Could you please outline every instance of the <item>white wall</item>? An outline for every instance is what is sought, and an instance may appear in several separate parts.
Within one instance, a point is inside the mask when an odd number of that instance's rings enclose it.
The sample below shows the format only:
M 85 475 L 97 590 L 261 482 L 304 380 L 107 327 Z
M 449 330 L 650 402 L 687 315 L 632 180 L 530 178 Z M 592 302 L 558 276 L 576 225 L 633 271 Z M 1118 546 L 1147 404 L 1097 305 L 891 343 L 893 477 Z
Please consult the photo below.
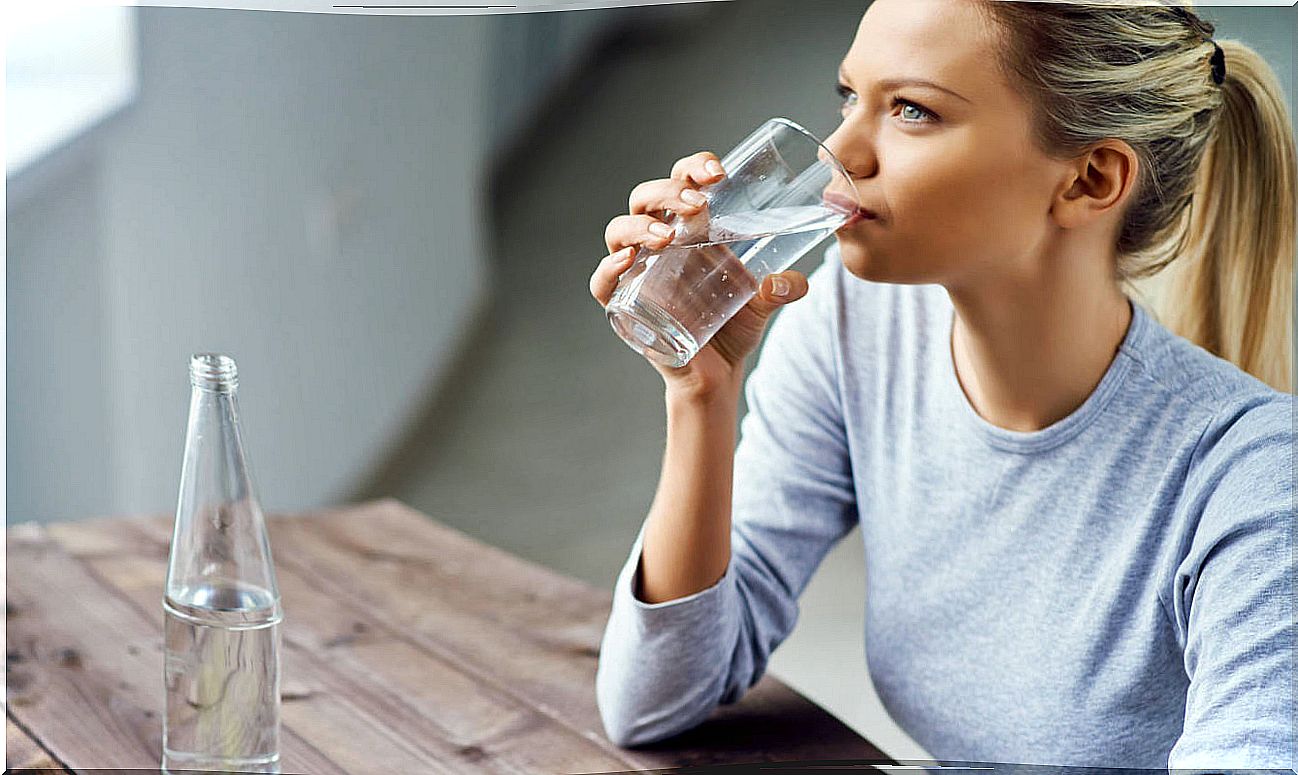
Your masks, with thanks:
M 239 362 L 247 442 L 263 500 L 269 508 L 297 508 L 342 499 L 384 451 L 441 369 L 487 289 L 481 213 L 489 29 L 484 18 L 423 19 L 154 8 L 139 10 L 140 89 L 136 103 L 56 156 L 11 180 L 8 216 L 8 520 L 66 518 L 113 512 L 165 510 L 174 506 L 188 403 L 187 358 L 192 351 L 221 349 Z

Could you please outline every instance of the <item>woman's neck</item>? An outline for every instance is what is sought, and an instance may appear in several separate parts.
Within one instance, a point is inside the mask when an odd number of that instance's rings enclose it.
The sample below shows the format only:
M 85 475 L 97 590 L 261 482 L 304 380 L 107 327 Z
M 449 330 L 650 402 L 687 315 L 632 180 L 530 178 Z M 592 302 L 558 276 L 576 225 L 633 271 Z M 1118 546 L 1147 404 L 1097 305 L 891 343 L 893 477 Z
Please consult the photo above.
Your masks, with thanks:
M 955 309 L 951 351 L 958 380 L 974 410 L 992 425 L 1015 431 L 1038 431 L 1070 415 L 1090 396 L 1108 370 L 1131 323 L 1131 304 L 1111 276 L 1112 261 L 1099 256 L 1059 256 L 1036 265 L 1045 269 L 1023 276 L 947 287 Z

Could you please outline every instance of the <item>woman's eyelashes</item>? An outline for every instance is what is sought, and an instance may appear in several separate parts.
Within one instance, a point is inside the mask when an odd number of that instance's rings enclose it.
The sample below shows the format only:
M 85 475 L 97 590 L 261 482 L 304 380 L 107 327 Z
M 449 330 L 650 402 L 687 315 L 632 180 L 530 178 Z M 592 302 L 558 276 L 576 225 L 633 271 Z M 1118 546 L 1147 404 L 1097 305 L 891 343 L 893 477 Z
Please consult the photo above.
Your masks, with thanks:
M 918 104 L 900 97 L 894 97 L 892 101 L 892 107 L 901 120 L 906 123 L 934 123 L 938 118 L 935 114 Z
M 837 83 L 835 89 L 839 97 L 840 101 L 839 111 L 844 117 L 857 102 L 857 95 L 847 86 L 841 83 Z
M 939 118 L 934 112 L 913 101 L 895 95 L 891 101 L 892 114 L 898 117 L 899 121 L 906 124 L 926 124 L 938 122 Z M 859 96 L 848 86 L 838 82 L 834 88 L 840 100 L 839 113 L 844 117 L 859 104 Z

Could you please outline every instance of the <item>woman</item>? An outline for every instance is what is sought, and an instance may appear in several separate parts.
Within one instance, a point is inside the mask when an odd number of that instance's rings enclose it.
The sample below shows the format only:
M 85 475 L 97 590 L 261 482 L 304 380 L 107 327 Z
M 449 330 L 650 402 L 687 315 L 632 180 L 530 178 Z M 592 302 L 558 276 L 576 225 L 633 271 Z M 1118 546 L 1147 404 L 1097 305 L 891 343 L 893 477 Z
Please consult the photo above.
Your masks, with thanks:
M 657 495 L 616 588 L 597 679 L 598 703 L 611 740 L 629 746 L 676 734 L 743 695 L 796 622 L 797 597 L 830 546 L 859 523 L 866 551 L 870 672 L 892 717 L 938 759 L 1133 767 L 1292 767 L 1298 764 L 1293 486 L 1294 398 L 1289 394 L 1295 187 L 1293 132 L 1273 73 L 1241 43 L 1212 40 L 1212 28 L 1188 9 L 952 0 L 877 0 L 866 12 L 841 68 L 842 122 L 826 143 L 851 174 L 864 205 L 810 281 L 793 271 L 778 276 L 683 369 L 659 369 L 666 384 L 667 444 Z M 646 182 L 631 192 L 631 214 L 612 219 L 590 292 L 604 304 L 637 246 L 666 244 L 658 225 L 670 213 L 698 213 L 695 190 L 723 175 L 715 155 L 701 153 L 678 161 L 669 179 Z M 1168 316 L 1160 323 L 1124 294 L 1124 283 L 1168 265 L 1175 274 Z M 773 311 L 804 296 L 777 320 L 747 388 L 748 407 L 737 452 L 734 431 L 744 362 Z

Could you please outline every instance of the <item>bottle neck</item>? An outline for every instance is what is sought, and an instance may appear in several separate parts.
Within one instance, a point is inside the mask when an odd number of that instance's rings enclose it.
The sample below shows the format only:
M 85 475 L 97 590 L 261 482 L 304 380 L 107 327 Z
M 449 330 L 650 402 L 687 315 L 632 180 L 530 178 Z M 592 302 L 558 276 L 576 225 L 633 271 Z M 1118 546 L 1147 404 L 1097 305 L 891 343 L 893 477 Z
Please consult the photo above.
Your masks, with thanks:
M 214 388 L 205 384 L 193 384 L 191 402 L 165 594 L 177 615 L 198 616 L 195 610 L 234 611 L 223 624 L 243 626 L 262 622 L 269 609 L 278 605 L 278 591 L 264 518 L 249 474 L 233 386 Z
M 187 489 L 210 500 L 242 499 L 249 496 L 251 491 L 243 442 L 239 407 L 236 390 L 232 387 L 219 390 L 204 386 L 192 385 L 181 481 L 182 496 Z
M 217 353 L 199 353 L 191 358 L 189 371 L 191 384 L 194 388 L 199 388 L 220 393 L 232 393 L 237 389 L 238 374 L 235 362 L 227 356 Z

